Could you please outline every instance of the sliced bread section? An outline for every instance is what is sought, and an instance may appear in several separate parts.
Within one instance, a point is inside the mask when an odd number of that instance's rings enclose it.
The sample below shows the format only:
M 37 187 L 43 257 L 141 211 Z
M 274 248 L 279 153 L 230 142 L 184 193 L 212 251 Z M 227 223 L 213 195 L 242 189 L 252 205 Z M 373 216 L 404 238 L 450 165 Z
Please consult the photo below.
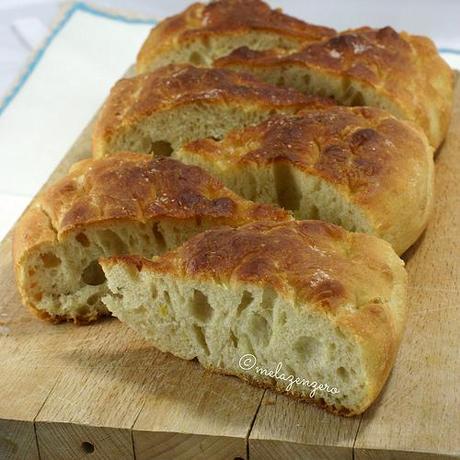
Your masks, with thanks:
M 293 221 L 284 223 L 263 222 L 232 229 L 216 229 L 202 233 L 175 250 L 152 260 L 130 256 L 102 259 L 101 264 L 108 281 L 110 294 L 103 299 L 109 310 L 161 350 L 189 360 L 196 358 L 204 367 L 218 372 L 237 376 L 251 383 L 325 406 L 330 411 L 345 415 L 360 414 L 375 400 L 390 373 L 399 345 L 406 318 L 406 275 L 403 264 L 387 242 L 368 235 L 347 232 L 339 227 L 319 221 Z
M 108 292 L 105 277 L 97 261 L 99 257 L 121 254 L 136 254 L 151 257 L 177 246 L 193 235 L 210 227 L 222 225 L 237 226 L 260 219 L 284 220 L 290 218 L 288 213 L 270 206 L 252 203 L 240 198 L 198 167 L 187 166 L 174 159 L 152 159 L 144 155 L 125 153 L 107 159 L 97 160 L 85 160 L 73 166 L 69 174 L 41 194 L 26 212 L 16 227 L 13 246 L 17 282 L 24 304 L 30 307 L 40 316 L 55 322 L 70 320 L 81 323 L 90 322 L 108 313 L 100 298 Z
M 391 28 L 376 29 L 364 28 L 346 31 L 334 37 L 315 43 L 309 44 L 296 51 L 287 51 L 279 49 L 256 51 L 243 47 L 216 61 L 216 66 L 253 74 L 264 81 L 284 87 L 293 88 L 305 93 L 332 97 L 340 104 L 353 106 L 364 105 L 385 109 L 397 117 L 412 121 L 422 128 L 433 147 L 437 148 L 445 137 L 449 124 L 452 106 L 453 84 L 453 72 L 439 55 L 431 39 L 397 32 Z
M 96 158 L 127 150 L 135 152 L 166 156 L 186 142 L 200 138 L 211 137 L 218 139 L 231 129 L 246 126 L 263 120 L 275 113 L 294 113 L 305 108 L 322 107 L 333 104 L 329 100 L 304 95 L 296 91 L 277 87 L 264 83 L 249 75 L 240 74 L 228 70 L 197 68 L 185 65 L 179 66 L 170 65 L 150 73 L 119 81 L 114 87 L 100 114 L 95 126 L 93 137 L 93 154 Z
M 431 148 L 422 132 L 414 125 L 397 119 L 383 110 L 364 107 L 333 107 L 289 116 L 276 116 L 255 126 L 231 132 L 220 141 L 205 139 L 195 141 L 184 146 L 175 153 L 175 157 L 186 163 L 199 165 L 223 181 L 226 186 L 247 199 L 275 204 L 292 211 L 298 219 L 320 219 L 343 226 L 346 230 L 370 233 L 384 239 L 400 254 L 416 241 L 427 224 L 432 207 L 434 167 Z

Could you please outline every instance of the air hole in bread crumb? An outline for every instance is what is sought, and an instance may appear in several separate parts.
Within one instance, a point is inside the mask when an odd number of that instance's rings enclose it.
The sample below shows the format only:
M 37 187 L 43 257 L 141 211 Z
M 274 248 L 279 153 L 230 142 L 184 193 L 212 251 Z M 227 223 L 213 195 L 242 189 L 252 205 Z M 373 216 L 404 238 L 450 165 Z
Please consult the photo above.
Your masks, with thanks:
M 250 335 L 254 338 L 255 342 L 263 346 L 267 346 L 269 342 L 271 335 L 271 328 L 268 322 L 265 318 L 258 314 L 254 314 L 250 320 L 249 327 L 249 331 Z
M 253 296 L 250 292 L 245 290 L 243 293 L 240 303 L 238 306 L 237 311 L 237 316 L 241 315 L 241 314 L 250 304 L 253 300 Z
M 93 305 L 100 299 L 99 294 L 95 293 L 97 294 L 94 294 L 89 297 L 88 296 L 87 303 L 89 305 Z
M 258 197 L 258 193 L 257 181 L 253 174 L 247 173 L 249 174 L 246 174 L 246 198 L 253 201 L 257 201 Z
M 90 242 L 88 238 L 85 233 L 78 233 L 75 238 L 79 244 L 80 242 L 80 244 L 85 247 L 89 247 L 90 246 Z
M 159 252 L 164 252 L 166 249 L 166 242 L 164 237 L 161 231 L 160 232 L 159 223 L 157 222 L 153 224 L 152 228 L 152 232 L 158 247 Z
M 350 102 L 350 105 L 353 106 L 363 106 L 365 105 L 365 101 L 363 96 L 361 92 L 358 91 L 353 97 Z
M 287 318 L 286 312 L 284 311 L 280 311 L 277 316 L 277 321 L 278 327 L 282 327 L 286 324 Z
M 160 317 L 164 319 L 168 318 L 169 314 L 169 309 L 167 304 L 165 303 L 160 303 L 158 307 L 158 313 Z
M 152 142 L 151 147 L 151 151 L 155 157 L 156 156 L 169 157 L 173 151 L 172 144 L 166 141 L 160 140 L 158 141 Z
M 239 342 L 241 346 L 240 347 L 243 353 L 250 353 L 254 355 L 255 355 L 254 349 L 248 336 L 243 334 L 240 334 L 240 337 Z
M 81 276 L 82 280 L 85 284 L 94 286 L 99 285 L 104 283 L 106 279 L 105 275 L 102 269 L 97 260 L 94 260 L 84 269 Z
M 232 330 L 230 330 L 230 339 L 235 349 L 236 348 L 238 347 L 238 340 Z
M 170 305 L 171 303 L 171 301 L 169 293 L 166 291 L 163 292 L 164 301 L 168 304 Z
M 80 306 L 76 311 L 79 317 L 83 317 L 87 315 L 89 312 L 89 310 L 87 306 Z
M 319 210 L 317 206 L 313 205 L 312 205 L 310 210 L 309 219 L 313 219 L 314 220 L 319 218 Z
M 271 313 L 273 309 L 273 305 L 275 298 L 275 294 L 273 290 L 271 289 L 264 289 L 263 292 L 261 305 L 262 309 L 271 311 Z
M 152 143 L 151 138 L 147 136 L 143 136 L 140 132 L 138 135 L 139 136 L 138 141 L 138 145 L 137 145 L 133 142 L 128 143 L 127 147 L 128 151 L 130 149 L 134 151 L 138 151 L 147 153 L 151 154 L 152 152 Z
M 40 255 L 41 258 L 43 262 L 43 264 L 45 268 L 51 268 L 59 266 L 61 263 L 61 259 L 54 254 L 50 252 L 48 252 Z
M 201 292 L 201 291 L 194 289 L 192 298 L 190 304 L 190 309 L 193 316 L 198 320 L 202 322 L 208 321 L 212 316 L 213 310 L 208 301 L 208 297 Z
M 206 340 L 205 335 L 202 328 L 194 324 L 193 329 L 196 339 L 198 343 L 206 354 L 207 355 L 209 355 L 209 349 Z
M 194 65 L 198 66 L 204 64 L 205 60 L 204 62 L 203 56 L 199 53 L 195 51 L 190 55 L 189 60 L 189 62 Z
M 289 163 L 283 161 L 274 164 L 274 176 L 277 198 L 278 204 L 282 207 L 288 210 L 295 211 L 299 210 L 301 195 L 296 183 Z
M 294 345 L 294 349 L 295 351 L 301 359 L 308 359 L 312 357 L 317 354 L 320 348 L 320 342 L 316 338 L 307 336 L 303 336 L 298 339 Z
M 109 229 L 99 231 L 99 237 L 100 241 L 104 248 L 106 248 L 110 251 L 111 255 L 120 255 L 126 253 L 127 249 L 125 244 L 118 234 L 113 231 Z
M 347 370 L 343 367 L 339 367 L 337 370 L 337 373 L 340 378 L 345 382 L 347 382 L 349 378 L 349 374 Z

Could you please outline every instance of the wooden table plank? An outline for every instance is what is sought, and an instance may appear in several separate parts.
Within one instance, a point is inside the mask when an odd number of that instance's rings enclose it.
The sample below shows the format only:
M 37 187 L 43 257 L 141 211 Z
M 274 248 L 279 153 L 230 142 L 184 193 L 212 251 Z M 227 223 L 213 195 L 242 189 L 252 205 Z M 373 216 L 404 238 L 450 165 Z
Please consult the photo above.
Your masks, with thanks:
M 133 435 L 136 459 L 164 458 L 187 459 L 212 459 L 246 458 L 246 439 L 264 391 L 248 386 L 236 378 L 219 375 L 204 371 L 198 363 L 181 361 L 166 354 L 162 354 L 164 360 L 152 369 L 158 382 L 149 396 L 133 428 Z
M 401 458 L 399 451 L 421 451 L 420 458 L 429 458 L 427 454 L 452 455 L 460 456 L 460 399 L 457 385 L 460 373 L 459 333 L 460 315 L 460 86 L 457 82 L 455 97 L 455 110 L 449 134 L 445 144 L 436 159 L 436 203 L 432 219 L 422 241 L 410 256 L 407 265 L 410 281 L 410 312 L 406 331 L 398 358 L 390 380 L 378 403 L 364 415 L 356 440 L 356 459 L 379 459 Z
M 68 342 L 64 351 L 59 351 L 52 361 L 63 370 L 58 380 L 36 418 L 36 429 L 40 453 L 46 452 L 45 458 L 78 458 L 82 453 L 82 445 L 88 443 L 94 446 L 93 458 L 134 458 L 131 429 L 142 407 L 151 382 L 145 372 L 145 367 L 139 367 L 138 356 L 143 354 L 143 350 L 151 353 L 151 348 L 126 327 L 114 318 L 94 325 L 77 329 L 87 331 L 86 337 L 80 337 L 72 330 L 76 327 L 69 324 Z M 150 366 L 155 367 L 155 360 L 151 359 Z
M 56 381 L 56 374 L 48 372 L 36 363 L 33 358 L 38 345 L 37 337 L 41 331 L 48 329 L 45 324 L 37 325 L 37 320 L 20 305 L 20 300 L 15 286 L 11 260 L 11 238 L 9 233 L 0 246 L 0 285 L 2 289 L 0 308 L 0 459 L 38 459 L 39 455 L 36 441 L 34 421 L 36 415 L 44 403 Z
M 360 418 L 343 418 L 335 416 L 309 404 L 296 401 L 284 396 L 277 395 L 270 391 L 266 391 L 250 435 L 249 446 L 250 459 L 304 458 L 308 459 L 353 460 L 353 445 L 360 421 Z
M 30 460 L 39 460 L 39 456 L 37 446 L 34 426 L 33 422 L 20 421 L 16 420 L 2 419 L 0 421 L 0 459 L 7 459 Z

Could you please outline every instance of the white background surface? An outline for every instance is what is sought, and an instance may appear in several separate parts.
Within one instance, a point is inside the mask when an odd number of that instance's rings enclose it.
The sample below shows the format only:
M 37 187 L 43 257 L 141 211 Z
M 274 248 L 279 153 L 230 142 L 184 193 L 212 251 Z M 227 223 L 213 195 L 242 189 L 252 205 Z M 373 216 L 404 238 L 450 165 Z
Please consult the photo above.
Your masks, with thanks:
M 74 15 L 54 40 L 24 86 L 0 117 L 0 238 L 4 235 L 68 149 L 102 102 L 111 86 L 135 59 L 136 53 L 151 26 L 141 24 L 128 24 L 79 12 Z M 297 1 L 269 1 L 272 6 L 282 7 L 286 13 L 294 15 L 313 23 L 331 26 L 339 30 L 364 25 L 379 27 L 389 25 L 397 29 L 430 36 L 440 48 L 460 49 L 460 0 L 424 0 L 394 1 L 344 0 Z M 62 4 L 54 0 L 0 0 L 0 100 L 4 96 L 30 59 L 31 54 L 39 47 L 52 28 Z M 129 11 L 149 17 L 161 18 L 178 12 L 191 2 L 182 0 L 154 1 L 140 1 L 98 0 L 90 3 L 97 7 Z M 460 55 L 448 54 L 451 63 L 460 69 Z

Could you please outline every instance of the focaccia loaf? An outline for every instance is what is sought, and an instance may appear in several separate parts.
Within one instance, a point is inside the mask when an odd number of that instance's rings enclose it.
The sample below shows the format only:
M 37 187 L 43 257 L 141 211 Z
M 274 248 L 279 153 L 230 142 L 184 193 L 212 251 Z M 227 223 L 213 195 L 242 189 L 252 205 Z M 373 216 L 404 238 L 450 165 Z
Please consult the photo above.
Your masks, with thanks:
M 328 100 L 302 94 L 296 91 L 277 87 L 262 82 L 249 75 L 240 74 L 228 70 L 199 68 L 186 65 L 171 65 L 137 77 L 120 80 L 114 87 L 100 114 L 95 126 L 93 137 L 93 156 L 101 157 L 125 150 L 158 155 L 168 155 L 183 143 L 200 138 L 209 137 L 220 138 L 231 129 L 249 125 L 263 120 L 275 113 L 294 113 L 305 108 L 324 107 L 333 103 Z
M 240 198 L 198 167 L 184 165 L 173 159 L 152 159 L 145 155 L 124 153 L 106 159 L 96 160 L 85 160 L 73 166 L 69 174 L 41 194 L 22 217 L 15 230 L 13 245 L 14 259 L 18 287 L 25 305 L 29 306 L 41 317 L 56 322 L 71 320 L 79 323 L 90 322 L 108 313 L 100 298 L 108 292 L 105 277 L 97 261 L 99 257 L 121 254 L 136 254 L 151 257 L 177 246 L 193 235 L 211 227 L 224 225 L 237 226 L 254 221 L 268 219 L 283 220 L 292 218 L 287 212 L 267 205 L 253 203 Z
M 137 60 L 137 72 L 145 72 L 169 63 L 187 63 L 233 69 L 250 73 L 269 83 L 292 88 L 308 93 L 334 97 L 338 103 L 346 105 L 364 105 L 382 108 L 401 118 L 415 121 L 424 131 L 435 149 L 445 136 L 449 124 L 453 87 L 453 72 L 440 56 L 430 39 L 402 32 L 398 33 L 390 27 L 375 29 L 364 27 L 338 33 L 332 29 L 311 25 L 283 14 L 278 10 L 272 10 L 260 0 L 220 0 L 206 5 L 197 3 L 178 15 L 167 19 L 154 28 L 144 44 Z
M 348 230 L 368 233 L 386 239 L 399 255 L 417 240 L 426 225 L 432 208 L 434 168 L 432 151 L 423 132 L 414 125 L 397 119 L 383 110 L 365 107 L 333 107 L 289 116 L 276 116 L 258 125 L 230 132 L 220 141 L 201 139 L 184 146 L 175 153 L 175 157 L 186 163 L 199 165 L 223 181 L 226 186 L 247 199 L 279 205 L 294 212 L 295 217 L 302 219 L 320 219 L 340 225 Z
M 319 221 L 292 221 L 284 223 L 260 222 L 233 229 L 224 228 L 207 231 L 193 238 L 177 249 L 150 261 L 144 258 L 125 256 L 101 260 L 111 293 L 103 299 L 112 312 L 161 350 L 189 360 L 197 358 L 202 365 L 217 372 L 234 375 L 255 384 L 323 405 L 331 411 L 345 415 L 360 414 L 375 400 L 390 373 L 399 345 L 407 314 L 406 299 L 407 280 L 403 264 L 387 242 L 368 235 L 348 232 L 336 226 Z M 288 382 L 281 375 L 308 380 L 309 385 L 299 381 L 288 388 Z M 321 384 L 321 389 L 312 394 L 313 382 Z M 263 372 L 272 370 L 271 376 Z M 327 389 L 337 388 L 338 393 Z

